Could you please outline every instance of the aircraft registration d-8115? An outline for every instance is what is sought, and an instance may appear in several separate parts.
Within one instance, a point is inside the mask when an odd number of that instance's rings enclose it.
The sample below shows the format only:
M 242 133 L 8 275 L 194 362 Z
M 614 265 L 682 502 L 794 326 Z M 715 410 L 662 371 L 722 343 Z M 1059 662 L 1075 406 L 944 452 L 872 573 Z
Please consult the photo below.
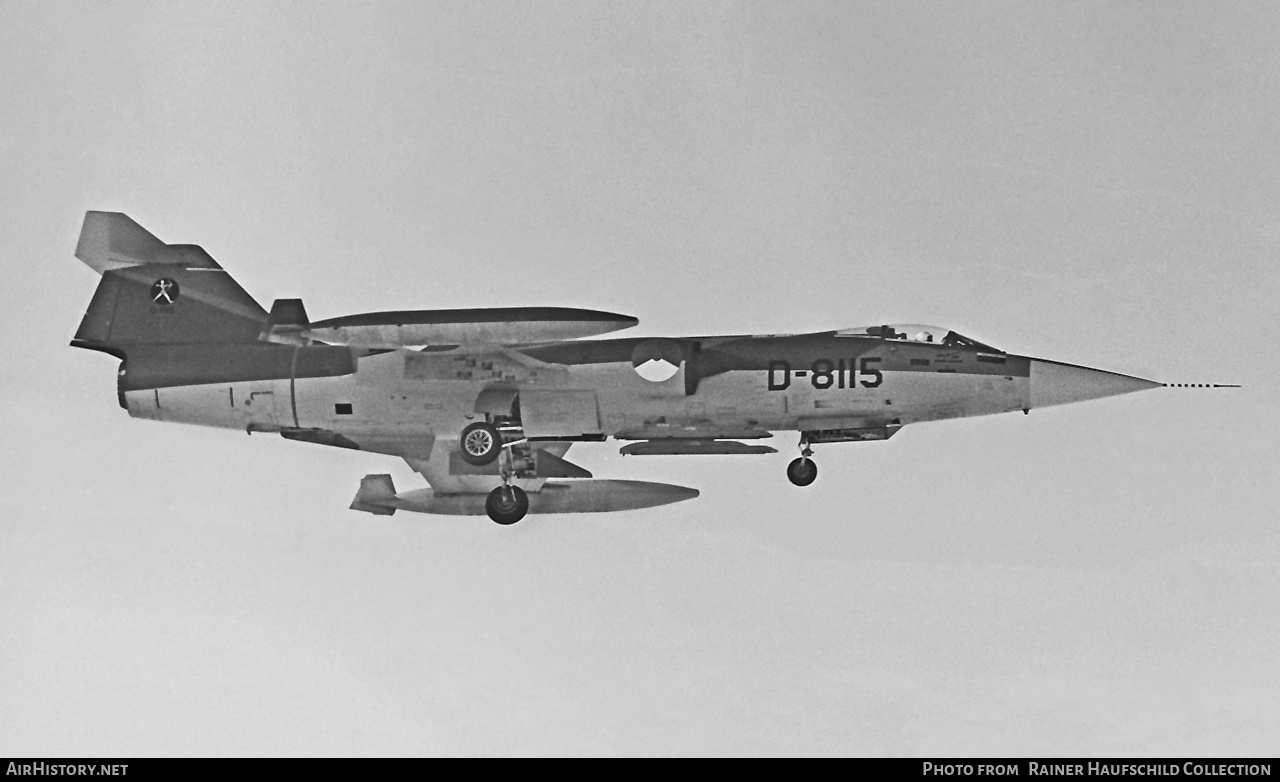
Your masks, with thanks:
M 656 506 L 697 497 L 696 489 L 657 483 L 599 479 L 564 458 L 574 441 L 623 440 L 623 455 L 772 454 L 776 449 L 756 442 L 781 431 L 799 432 L 799 455 L 786 469 L 791 483 L 805 487 L 817 478 L 811 448 L 817 444 L 888 439 L 907 424 L 1040 408 L 1143 390 L 1162 385 L 1142 378 L 1007 353 L 941 327 L 889 324 L 797 335 L 582 339 L 633 326 L 637 319 L 612 313 L 566 308 L 516 308 L 380 312 L 310 322 L 299 299 L 278 300 L 266 311 L 199 246 L 165 244 L 122 213 L 88 212 L 75 255 L 103 276 L 71 344 L 118 357 L 118 401 L 133 417 L 278 434 L 287 439 L 398 456 L 424 477 L 431 487 L 398 494 L 389 475 L 365 476 L 350 508 L 386 516 L 401 510 L 454 515 L 481 515 L 508 525 L 531 513 L 605 512 Z

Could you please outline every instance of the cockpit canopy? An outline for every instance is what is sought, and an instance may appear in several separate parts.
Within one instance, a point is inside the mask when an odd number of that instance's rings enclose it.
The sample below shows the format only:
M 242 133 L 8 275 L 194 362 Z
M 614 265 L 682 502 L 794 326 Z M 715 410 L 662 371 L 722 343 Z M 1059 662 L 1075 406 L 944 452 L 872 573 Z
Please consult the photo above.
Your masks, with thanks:
M 948 329 L 924 324 L 885 324 L 873 326 L 844 329 L 836 332 L 837 336 L 877 337 L 888 340 L 935 344 L 950 347 L 968 347 L 988 352 L 999 353 L 1004 352 Z

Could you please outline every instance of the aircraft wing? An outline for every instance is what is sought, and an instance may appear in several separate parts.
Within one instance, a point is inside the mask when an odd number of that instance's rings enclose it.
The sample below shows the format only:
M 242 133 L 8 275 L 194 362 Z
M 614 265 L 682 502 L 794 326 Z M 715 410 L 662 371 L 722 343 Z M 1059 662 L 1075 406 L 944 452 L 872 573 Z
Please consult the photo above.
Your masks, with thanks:
M 637 318 L 607 312 L 568 308 L 509 308 L 380 312 L 310 322 L 300 300 L 276 300 L 260 336 L 264 341 L 301 345 L 321 343 L 379 350 L 397 350 L 403 357 L 404 381 L 468 381 L 480 389 L 470 413 L 510 414 L 518 386 L 532 383 L 535 387 L 521 392 L 525 437 L 537 437 L 540 424 L 554 437 L 565 420 L 581 418 L 583 433 L 599 428 L 594 393 L 540 389 L 536 386 L 567 372 L 566 366 L 526 354 L 512 345 L 569 341 L 636 326 Z M 367 475 L 350 507 L 377 515 L 389 515 L 399 510 L 448 515 L 484 515 L 489 494 L 504 483 L 500 462 L 509 468 L 510 483 L 528 493 L 530 513 L 595 513 L 653 507 L 698 497 L 696 489 L 653 482 L 594 479 L 591 472 L 564 459 L 571 442 L 521 439 L 507 444 L 508 453 L 492 463 L 477 467 L 461 458 L 457 439 L 446 439 L 424 427 L 393 426 L 350 429 L 343 434 L 324 430 L 282 430 L 288 439 L 397 455 L 425 478 L 430 487 L 397 494 L 390 475 Z M 772 451 L 758 446 L 745 452 Z

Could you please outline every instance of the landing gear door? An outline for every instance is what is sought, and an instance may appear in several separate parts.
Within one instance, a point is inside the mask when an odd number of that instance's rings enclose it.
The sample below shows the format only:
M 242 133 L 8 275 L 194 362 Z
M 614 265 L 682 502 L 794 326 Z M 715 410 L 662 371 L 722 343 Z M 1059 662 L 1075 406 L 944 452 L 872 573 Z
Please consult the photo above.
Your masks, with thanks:
M 519 406 L 524 434 L 528 437 L 574 437 L 582 435 L 599 434 L 601 431 L 596 391 L 522 391 L 519 396 Z

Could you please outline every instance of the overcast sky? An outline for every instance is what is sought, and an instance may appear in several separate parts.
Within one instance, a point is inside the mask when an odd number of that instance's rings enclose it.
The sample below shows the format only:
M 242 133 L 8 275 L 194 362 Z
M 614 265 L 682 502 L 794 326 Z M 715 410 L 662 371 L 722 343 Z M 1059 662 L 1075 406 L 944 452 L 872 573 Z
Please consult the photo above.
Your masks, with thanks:
M 0 317 L 8 345 L 0 378 L 4 484 L 0 504 L 0 754 L 44 756 L 182 754 L 1276 754 L 1280 746 L 1280 559 L 1276 301 L 1280 293 L 1280 7 L 1273 3 L 1117 3 L 86 3 L 0 2 Z M 764 457 L 618 457 L 616 444 L 575 446 L 569 457 L 603 477 L 661 480 L 700 488 L 698 501 L 601 516 L 532 516 L 511 529 L 477 518 L 365 515 L 346 510 L 363 474 L 389 472 L 403 491 L 423 482 L 393 457 L 130 419 L 115 403 L 116 360 L 67 347 L 99 278 L 72 256 L 84 211 L 123 210 L 166 242 L 202 244 L 261 302 L 302 296 L 313 319 L 384 309 L 577 305 L 638 316 L 637 334 L 781 333 L 899 321 L 940 323 L 1007 350 L 1175 382 L 1243 382 L 1242 391 L 1161 390 L 1018 415 L 910 426 L 891 441 L 818 447 L 819 481 L 803 491 L 786 482 L 792 435 Z

